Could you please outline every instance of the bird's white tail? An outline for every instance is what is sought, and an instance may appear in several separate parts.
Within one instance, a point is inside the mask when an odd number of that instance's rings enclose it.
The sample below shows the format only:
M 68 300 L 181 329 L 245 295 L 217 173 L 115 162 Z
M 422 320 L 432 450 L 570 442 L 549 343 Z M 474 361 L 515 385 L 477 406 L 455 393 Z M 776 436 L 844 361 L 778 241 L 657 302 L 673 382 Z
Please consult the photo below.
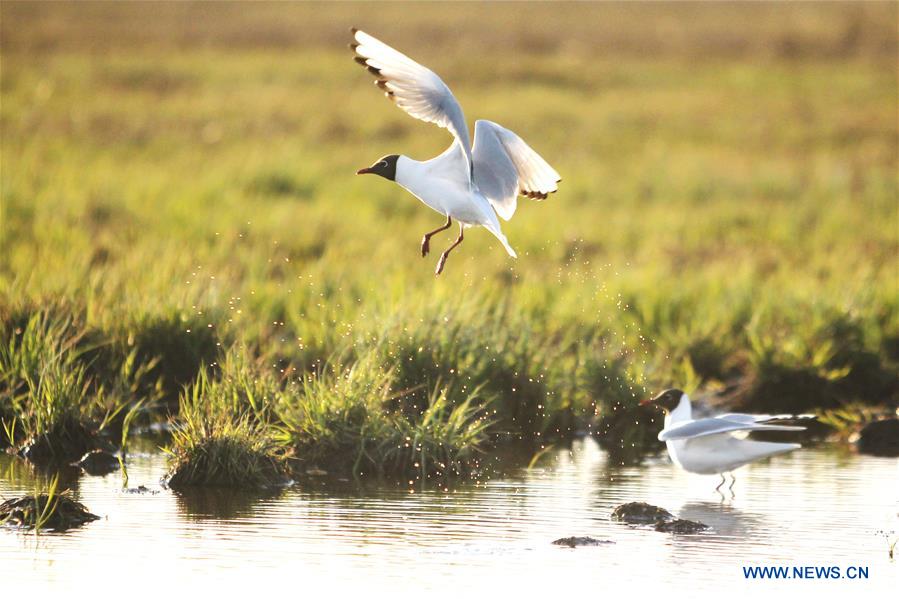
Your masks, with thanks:
M 746 459 L 743 463 L 748 463 L 752 461 L 792 451 L 801 448 L 801 445 L 797 443 L 782 443 L 758 441 L 744 441 L 741 447 Z
M 513 248 L 510 245 L 505 235 L 499 230 L 489 226 L 485 226 L 501 243 L 509 255 L 513 258 L 517 258 L 517 255 Z

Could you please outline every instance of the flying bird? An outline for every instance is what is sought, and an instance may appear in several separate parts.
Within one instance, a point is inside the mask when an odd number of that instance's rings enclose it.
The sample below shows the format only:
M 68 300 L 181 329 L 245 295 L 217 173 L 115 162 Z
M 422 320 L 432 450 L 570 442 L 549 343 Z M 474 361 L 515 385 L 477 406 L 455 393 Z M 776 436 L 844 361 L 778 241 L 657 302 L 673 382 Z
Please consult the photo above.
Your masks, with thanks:
M 436 268 L 437 276 L 442 272 L 449 253 L 463 241 L 465 228 L 483 226 L 498 239 L 510 256 L 518 257 L 501 229 L 497 215 L 508 221 L 516 210 L 518 195 L 540 200 L 557 191 L 561 177 L 552 167 L 515 133 L 491 121 L 476 120 L 474 130 L 474 144 L 470 142 L 469 132 L 461 106 L 443 81 L 432 71 L 368 34 L 354 28 L 352 48 L 356 55 L 354 59 L 376 77 L 375 83 L 390 100 L 411 116 L 447 129 L 454 138 L 452 143 L 440 156 L 424 161 L 418 161 L 403 155 L 391 154 L 380 159 L 371 166 L 359 170 L 356 174 L 374 174 L 395 182 L 447 219 L 445 224 L 424 235 L 421 244 L 422 257 L 429 255 L 431 236 L 450 227 L 454 218 L 460 225 L 459 237 L 441 255 Z
M 807 427 L 778 424 L 783 421 L 813 418 L 809 415 L 757 415 L 729 413 L 707 418 L 693 419 L 690 397 L 680 389 L 668 389 L 651 399 L 643 401 L 639 405 L 653 405 L 665 411 L 664 427 L 658 436 L 658 440 L 665 441 L 669 455 L 674 463 L 688 472 L 700 474 L 720 474 L 722 479 L 715 491 L 720 489 L 726 480 L 723 473 L 731 473 L 732 480 L 729 489 L 733 487 L 735 479 L 732 471 L 753 461 L 798 449 L 802 445 L 795 443 L 779 443 L 750 440 L 746 438 L 751 431 L 803 431 Z

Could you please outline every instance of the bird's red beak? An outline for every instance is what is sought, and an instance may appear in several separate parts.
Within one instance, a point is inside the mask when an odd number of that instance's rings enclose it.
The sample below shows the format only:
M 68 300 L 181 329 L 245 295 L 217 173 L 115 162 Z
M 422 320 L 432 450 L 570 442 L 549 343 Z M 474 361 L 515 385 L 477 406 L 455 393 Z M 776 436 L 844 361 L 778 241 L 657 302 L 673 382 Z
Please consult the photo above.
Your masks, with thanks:
M 368 167 L 360 169 L 355 173 L 358 175 L 364 174 L 368 174 L 373 172 L 372 168 Z
M 654 400 L 652 399 L 647 399 L 640 401 L 638 405 L 640 406 L 644 406 L 652 404 Z

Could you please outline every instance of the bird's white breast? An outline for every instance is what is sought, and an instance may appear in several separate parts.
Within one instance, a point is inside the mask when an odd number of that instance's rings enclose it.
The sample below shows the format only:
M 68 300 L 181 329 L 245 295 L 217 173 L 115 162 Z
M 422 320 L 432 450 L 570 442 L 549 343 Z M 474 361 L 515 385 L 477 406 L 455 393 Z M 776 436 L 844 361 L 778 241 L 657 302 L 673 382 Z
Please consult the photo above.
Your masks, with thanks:
M 464 224 L 473 225 L 486 224 L 495 218 L 487 200 L 471 185 L 465 172 L 466 164 L 456 143 L 447 151 L 432 160 L 421 162 L 402 156 L 397 160 L 396 182 L 428 206 L 440 213 L 453 218 Z

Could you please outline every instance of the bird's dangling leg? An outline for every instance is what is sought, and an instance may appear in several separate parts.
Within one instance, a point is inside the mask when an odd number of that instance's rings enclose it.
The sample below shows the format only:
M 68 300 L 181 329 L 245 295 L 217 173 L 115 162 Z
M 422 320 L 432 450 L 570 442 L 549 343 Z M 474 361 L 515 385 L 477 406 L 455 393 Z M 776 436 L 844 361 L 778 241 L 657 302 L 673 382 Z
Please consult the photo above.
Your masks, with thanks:
M 429 232 L 424 235 L 421 244 L 421 251 L 422 257 L 426 257 L 429 252 L 429 246 L 430 238 L 437 233 L 447 229 L 451 226 L 452 220 L 450 216 L 447 216 L 447 220 L 444 225 L 434 230 Z
M 459 236 L 452 245 L 448 248 L 442 253 L 436 269 L 435 275 L 440 275 L 443 270 L 445 263 L 450 252 L 463 241 L 464 237 L 464 230 L 460 225 L 460 232 Z
M 717 487 L 716 486 L 715 491 L 720 493 L 720 488 L 725 484 L 726 480 L 725 476 L 722 472 L 721 475 L 721 481 Z

